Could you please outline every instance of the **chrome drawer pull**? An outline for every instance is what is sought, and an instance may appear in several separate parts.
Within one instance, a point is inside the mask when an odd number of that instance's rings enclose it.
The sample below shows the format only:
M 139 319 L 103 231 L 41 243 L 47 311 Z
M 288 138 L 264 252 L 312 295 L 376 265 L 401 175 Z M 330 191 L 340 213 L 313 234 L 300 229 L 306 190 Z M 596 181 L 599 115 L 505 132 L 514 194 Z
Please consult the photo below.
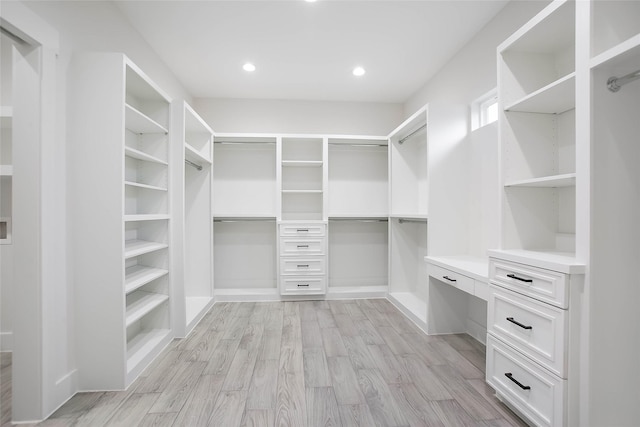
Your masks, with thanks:
M 308 287 L 311 285 L 307 284 L 299 284 L 296 286 L 301 287 Z
M 506 320 L 510 322 L 515 324 L 520 327 L 527 330 L 531 330 L 532 328 L 532 326 L 528 326 L 521 323 L 513 319 L 515 318 L 511 317 L 507 317 Z
M 442 277 L 447 280 L 452 282 L 456 282 L 457 281 L 456 279 L 452 279 L 449 277 L 445 275 L 445 276 Z
M 297 248 L 309 248 L 309 245 L 297 245 Z
M 521 383 L 514 378 L 513 377 L 512 373 L 505 373 L 505 376 L 518 385 L 521 389 L 526 390 L 530 390 L 531 388 L 530 386 L 526 386 Z
M 297 265 L 297 268 L 309 268 L 309 264 L 304 264 L 306 265 Z
M 527 279 L 519 277 L 513 274 L 507 274 L 507 277 L 510 278 L 524 282 L 528 283 L 532 283 L 534 281 L 531 279 Z
M 296 232 L 309 232 L 309 229 L 297 229 Z

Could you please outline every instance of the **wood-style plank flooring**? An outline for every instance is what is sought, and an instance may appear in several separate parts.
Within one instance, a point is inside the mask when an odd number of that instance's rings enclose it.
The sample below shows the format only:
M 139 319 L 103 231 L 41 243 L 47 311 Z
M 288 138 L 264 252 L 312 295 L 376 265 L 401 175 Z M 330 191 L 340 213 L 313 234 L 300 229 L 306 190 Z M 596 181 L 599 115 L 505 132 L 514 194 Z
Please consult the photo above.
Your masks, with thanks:
M 525 426 L 522 422 L 497 400 L 484 380 L 484 347 L 466 335 L 427 336 L 408 320 L 388 300 L 370 300 L 243 303 L 217 303 L 187 339 L 174 341 L 127 391 L 79 393 L 39 426 L 218 426 L 223 427 L 374 426 Z M 10 404 L 10 357 L 2 357 L 2 426 L 8 425 Z

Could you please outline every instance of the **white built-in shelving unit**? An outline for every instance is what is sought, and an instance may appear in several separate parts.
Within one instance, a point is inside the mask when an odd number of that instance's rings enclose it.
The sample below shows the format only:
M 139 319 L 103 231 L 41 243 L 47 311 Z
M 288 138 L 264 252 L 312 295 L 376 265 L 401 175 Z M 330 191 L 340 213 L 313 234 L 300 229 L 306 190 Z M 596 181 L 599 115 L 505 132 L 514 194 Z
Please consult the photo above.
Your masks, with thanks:
M 585 138 L 576 137 L 582 126 L 588 127 L 587 115 L 588 96 L 579 101 L 588 88 L 584 83 L 584 60 L 579 47 L 584 45 L 583 33 L 576 23 L 577 1 L 555 0 L 498 47 L 499 136 L 501 149 L 501 238 L 499 249 L 490 249 L 487 352 L 487 381 L 496 391 L 499 398 L 532 423 L 543 426 L 578 425 L 580 377 L 580 317 L 585 268 L 585 220 L 588 216 L 588 155 Z
M 70 196 L 73 206 L 74 231 L 72 244 L 75 262 L 76 338 L 81 344 L 77 355 L 80 390 L 105 390 L 126 388 L 174 337 L 170 323 L 169 224 L 169 134 L 170 100 L 156 84 L 123 54 L 93 53 L 75 55 L 71 65 L 72 80 L 70 114 L 76 125 L 70 130 Z
M 640 159 L 640 78 L 623 85 L 615 93 L 608 89 L 608 80 L 640 72 L 640 1 L 595 1 L 579 5 L 579 11 L 591 21 L 588 49 L 585 86 L 590 90 L 590 108 L 581 118 L 592 126 L 584 126 L 582 136 L 588 141 L 593 161 L 590 165 L 590 215 L 589 294 L 587 313 L 588 322 L 582 323 L 588 332 L 587 344 L 582 347 L 590 363 L 589 371 L 581 373 L 588 379 L 590 394 L 584 405 L 592 425 L 634 425 L 640 417 L 636 385 L 640 380 L 637 364 L 640 342 L 637 326 L 640 322 L 638 277 L 640 230 L 640 170 L 638 166 Z
M 427 303 L 425 289 L 427 277 L 424 258 L 427 254 L 427 230 L 429 189 L 428 184 L 428 168 L 427 107 L 425 106 L 412 115 L 389 135 L 389 182 L 390 188 L 389 201 L 389 284 L 388 297 L 395 304 L 409 317 L 421 327 L 425 328 L 427 313 Z
M 172 150 L 174 160 L 173 167 L 176 185 L 173 190 L 174 210 L 172 232 L 172 245 L 174 250 L 173 275 L 174 289 L 172 293 L 174 310 L 172 320 L 176 337 L 186 337 L 213 304 L 213 246 L 212 197 L 213 131 L 189 104 L 183 101 L 173 103 L 172 117 L 174 134 Z

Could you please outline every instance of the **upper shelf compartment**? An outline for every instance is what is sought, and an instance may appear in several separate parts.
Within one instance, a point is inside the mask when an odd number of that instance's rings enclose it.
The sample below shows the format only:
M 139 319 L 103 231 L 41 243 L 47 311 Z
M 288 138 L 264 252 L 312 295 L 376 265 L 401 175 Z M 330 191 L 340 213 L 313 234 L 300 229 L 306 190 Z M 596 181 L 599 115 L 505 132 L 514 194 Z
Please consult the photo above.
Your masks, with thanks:
M 166 128 L 143 113 L 130 105 L 126 104 L 125 107 L 125 125 L 128 130 L 137 134 L 160 133 L 165 134 L 169 132 Z
M 125 70 L 126 76 L 126 120 L 127 118 L 126 127 L 134 133 L 166 133 L 169 126 L 169 110 L 166 105 L 170 102 L 170 98 L 147 77 L 145 73 L 129 60 L 126 60 Z M 143 127 L 136 129 L 137 126 Z
M 575 108 L 575 73 L 571 73 L 526 96 L 512 104 L 505 107 L 505 111 L 556 114 L 560 114 Z
M 640 2 L 636 1 L 612 1 L 595 1 L 591 2 L 592 11 L 591 56 L 595 58 L 610 51 L 620 50 L 619 47 L 633 45 L 638 45 L 640 36 Z
M 554 3 L 530 21 L 498 47 L 499 59 L 505 65 L 498 68 L 503 75 L 499 77 L 503 83 L 500 96 L 503 106 L 510 106 L 527 100 L 542 89 L 547 89 L 532 97 L 536 99 L 550 89 L 563 87 L 569 83 L 568 79 L 575 88 L 575 83 L 571 74 L 575 72 L 575 1 L 568 1 Z
M 185 129 L 184 139 L 185 151 L 185 158 L 190 161 L 200 163 L 212 164 L 213 140 L 213 131 L 209 126 L 189 105 L 185 103 L 184 113 Z

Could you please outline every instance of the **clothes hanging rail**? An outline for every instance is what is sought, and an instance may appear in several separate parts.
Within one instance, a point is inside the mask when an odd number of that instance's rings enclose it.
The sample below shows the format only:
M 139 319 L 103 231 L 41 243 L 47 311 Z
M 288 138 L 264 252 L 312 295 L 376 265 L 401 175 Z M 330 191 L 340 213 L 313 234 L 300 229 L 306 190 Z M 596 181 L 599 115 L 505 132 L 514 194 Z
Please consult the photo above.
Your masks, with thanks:
M 333 217 L 335 218 L 330 217 L 328 221 L 347 221 L 368 222 L 388 222 L 388 218 L 379 218 L 357 217 Z
M 427 127 L 427 125 L 426 123 L 421 126 L 406 136 L 402 138 L 397 142 L 400 144 L 402 144 L 407 140 L 419 132 Z
M 386 143 L 356 143 L 350 143 L 332 142 L 327 143 L 330 145 L 339 146 L 352 146 L 373 147 L 386 147 L 389 145 Z
M 618 92 L 622 86 L 635 80 L 640 79 L 640 70 L 636 70 L 636 71 L 626 75 L 622 77 L 610 77 L 607 81 L 607 88 L 612 92 Z
M 427 219 L 426 218 L 422 219 L 416 218 L 398 218 L 398 222 L 401 224 L 405 223 L 427 223 Z
M 196 163 L 191 161 L 192 160 L 185 159 L 185 163 L 193 167 L 199 171 L 203 169 L 204 168 L 200 165 Z

